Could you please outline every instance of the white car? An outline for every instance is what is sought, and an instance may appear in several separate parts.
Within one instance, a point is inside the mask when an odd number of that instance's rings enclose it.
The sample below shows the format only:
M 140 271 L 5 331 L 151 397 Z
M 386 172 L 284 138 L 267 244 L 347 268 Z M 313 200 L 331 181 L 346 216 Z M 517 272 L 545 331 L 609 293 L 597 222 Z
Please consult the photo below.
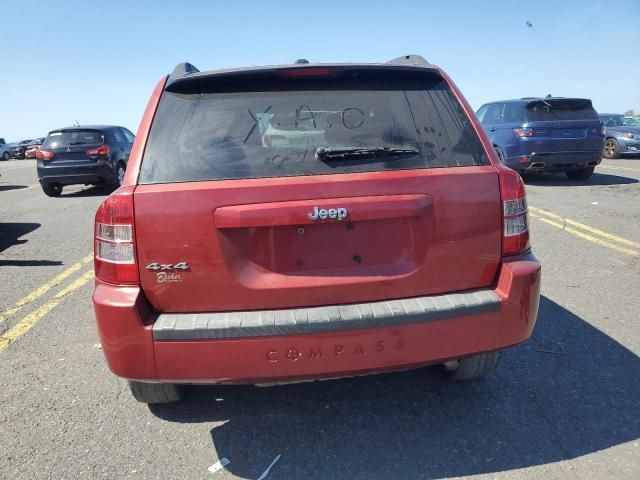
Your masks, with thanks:
M 0 159 L 3 160 L 9 160 L 11 155 L 10 152 L 11 145 L 5 143 L 4 138 L 0 138 Z

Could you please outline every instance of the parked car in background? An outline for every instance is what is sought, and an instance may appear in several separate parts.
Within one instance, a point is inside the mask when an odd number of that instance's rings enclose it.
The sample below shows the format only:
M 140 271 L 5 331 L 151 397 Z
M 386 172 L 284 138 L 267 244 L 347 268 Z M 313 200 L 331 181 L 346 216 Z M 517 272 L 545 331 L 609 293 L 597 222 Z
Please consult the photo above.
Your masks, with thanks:
M 614 159 L 627 154 L 640 154 L 640 121 L 631 117 L 626 117 L 621 114 L 612 114 L 602 113 L 600 118 L 606 128 L 603 156 L 609 159 Z
M 105 355 L 112 372 L 128 379 L 135 399 L 148 404 L 180 400 L 186 383 L 274 383 L 350 376 L 443 363 L 454 379 L 466 380 L 491 373 L 503 350 L 531 336 L 539 304 L 540 265 L 530 251 L 525 188 L 520 175 L 501 164 L 466 100 L 444 72 L 418 56 L 404 56 L 383 64 L 296 64 L 203 72 L 183 63 L 158 83 L 144 114 L 124 184 L 102 203 L 95 216 L 95 272 L 94 309 Z
M 119 126 L 97 125 L 59 128 L 50 132 L 36 153 L 38 178 L 44 193 L 53 197 L 60 195 L 65 185 L 80 184 L 90 185 L 107 184 L 118 186 L 122 184 L 133 142 L 135 137 L 128 129 Z
M 24 140 L 19 142 L 12 146 L 10 151 L 11 153 L 11 158 L 18 159 L 24 159 L 26 150 L 28 145 L 33 141 L 30 139 L 28 140 Z
M 528 97 L 521 99 L 493 102 L 484 105 L 477 111 L 477 115 L 499 156 L 502 162 L 509 167 L 521 173 L 544 172 L 565 172 L 570 179 L 579 180 L 586 180 L 593 174 L 595 167 L 600 163 L 604 139 L 604 129 L 589 99 L 553 97 L 541 98 Z
M 44 141 L 44 137 L 39 138 L 33 140 L 33 141 L 26 146 L 25 153 L 25 158 L 29 159 L 33 159 L 36 158 L 36 153 L 40 146 L 43 142 Z
M 11 157 L 11 146 L 7 144 L 6 143 L 4 138 L 0 138 L 0 160 L 8 161 Z

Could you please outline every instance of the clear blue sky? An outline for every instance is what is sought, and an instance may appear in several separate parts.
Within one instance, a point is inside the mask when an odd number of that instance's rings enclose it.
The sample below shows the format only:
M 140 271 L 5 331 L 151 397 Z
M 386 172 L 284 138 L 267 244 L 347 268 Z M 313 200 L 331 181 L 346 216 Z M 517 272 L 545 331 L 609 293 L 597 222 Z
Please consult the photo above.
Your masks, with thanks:
M 71 1 L 43 2 L 4 0 L 1 5 L 2 31 L 0 38 L 0 136 L 12 141 L 44 135 L 51 129 L 74 123 L 110 123 L 123 125 L 135 132 L 151 91 L 160 77 L 182 61 L 189 61 L 202 70 L 223 67 L 290 62 L 301 57 L 314 61 L 385 61 L 402 54 L 417 53 L 446 69 L 475 108 L 490 100 L 542 95 L 591 97 L 597 110 L 604 112 L 640 111 L 640 1 L 558 1 L 377 1 L 224 1 Z

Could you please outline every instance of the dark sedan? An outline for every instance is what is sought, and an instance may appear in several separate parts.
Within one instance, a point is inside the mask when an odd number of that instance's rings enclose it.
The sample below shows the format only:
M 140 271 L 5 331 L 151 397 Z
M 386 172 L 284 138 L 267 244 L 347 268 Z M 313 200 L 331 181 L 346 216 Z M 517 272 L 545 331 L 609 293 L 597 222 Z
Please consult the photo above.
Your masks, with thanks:
M 29 140 L 24 140 L 14 145 L 10 150 L 11 158 L 18 159 L 25 159 L 25 152 L 27 148 L 33 141 L 32 139 L 27 139 Z
M 633 118 L 624 117 L 622 114 L 600 114 L 600 118 L 606 129 L 605 142 L 603 150 L 603 157 L 610 159 L 619 158 L 620 156 L 628 154 L 640 154 L 640 121 Z

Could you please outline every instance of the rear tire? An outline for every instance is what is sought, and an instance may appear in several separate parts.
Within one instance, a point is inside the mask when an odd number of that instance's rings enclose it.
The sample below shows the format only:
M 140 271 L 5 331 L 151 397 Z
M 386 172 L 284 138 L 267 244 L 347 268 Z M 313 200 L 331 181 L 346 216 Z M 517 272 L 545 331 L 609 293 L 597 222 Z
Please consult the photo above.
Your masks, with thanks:
M 572 180 L 584 181 L 590 178 L 594 174 L 595 167 L 588 167 L 577 170 L 569 171 L 565 172 L 568 178 Z
M 45 194 L 50 197 L 59 197 L 61 194 L 63 189 L 63 185 L 59 183 L 50 183 L 46 184 L 42 184 L 42 189 Z
M 607 138 L 604 145 L 603 150 L 603 156 L 608 159 L 615 159 L 619 157 L 620 151 L 618 141 L 613 138 Z
M 500 163 L 504 165 L 504 155 L 502 151 L 499 147 L 495 146 L 494 147 L 496 153 L 500 162 Z
M 484 377 L 493 371 L 499 363 L 501 352 L 499 351 L 494 351 L 463 358 L 458 361 L 458 367 L 450 373 L 454 380 L 469 380 Z
M 4 161 L 8 161 L 10 158 L 10 153 L 8 151 L 4 151 L 6 152 L 3 152 L 2 158 Z
M 149 383 L 129 381 L 129 385 L 132 395 L 139 402 L 149 404 L 157 404 L 177 402 L 183 399 L 185 395 L 185 386 L 181 385 L 164 383 Z

